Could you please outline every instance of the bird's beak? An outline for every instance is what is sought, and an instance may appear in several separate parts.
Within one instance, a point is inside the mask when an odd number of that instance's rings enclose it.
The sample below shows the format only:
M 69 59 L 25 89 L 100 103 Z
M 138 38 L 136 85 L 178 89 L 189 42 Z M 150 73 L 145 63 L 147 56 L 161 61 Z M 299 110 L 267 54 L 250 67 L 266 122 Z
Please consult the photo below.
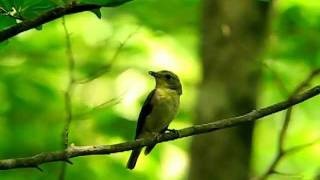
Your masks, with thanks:
M 157 77 L 159 77 L 159 74 L 153 71 L 152 71 L 147 72 L 152 76 L 156 78 Z

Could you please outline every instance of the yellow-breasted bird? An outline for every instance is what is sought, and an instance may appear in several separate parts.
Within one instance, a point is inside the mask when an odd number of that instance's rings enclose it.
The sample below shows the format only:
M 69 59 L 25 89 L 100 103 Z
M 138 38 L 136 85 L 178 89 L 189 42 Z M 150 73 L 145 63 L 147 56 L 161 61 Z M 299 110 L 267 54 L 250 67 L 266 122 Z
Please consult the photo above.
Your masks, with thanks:
M 155 89 L 150 92 L 148 96 L 143 105 L 139 115 L 136 131 L 135 139 L 143 138 L 152 137 L 159 135 L 167 130 L 170 123 L 176 115 L 179 107 L 180 101 L 180 96 L 182 93 L 182 87 L 178 76 L 171 72 L 166 70 L 162 70 L 157 72 L 149 71 L 149 74 L 155 78 L 156 84 Z M 135 167 L 138 158 L 142 148 L 137 148 L 132 151 L 129 159 L 127 164 L 127 168 L 132 169 Z M 151 145 L 146 147 L 145 152 L 146 155 L 149 154 L 155 145 Z

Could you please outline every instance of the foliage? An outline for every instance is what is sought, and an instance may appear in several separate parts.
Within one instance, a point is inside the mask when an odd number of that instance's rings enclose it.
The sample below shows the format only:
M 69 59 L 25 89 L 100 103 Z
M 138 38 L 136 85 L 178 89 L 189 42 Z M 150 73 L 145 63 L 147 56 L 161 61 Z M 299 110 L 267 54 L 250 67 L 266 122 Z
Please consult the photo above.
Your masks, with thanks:
M 16 23 L 27 20 L 30 20 L 40 16 L 46 12 L 51 10 L 55 8 L 67 6 L 77 3 L 78 4 L 94 4 L 102 6 L 106 4 L 120 4 L 130 0 L 82 0 L 76 1 L 72 0 L 15 0 L 11 1 L 7 0 L 0 0 L 0 20 L 1 24 L 0 29 L 4 29 L 16 24 Z M 96 9 L 91 11 L 99 17 L 97 18 L 101 18 L 101 14 L 100 9 Z
M 102 20 L 89 13 L 67 16 L 66 21 L 69 29 L 76 63 L 76 79 L 86 79 L 102 67 L 109 67 L 104 75 L 88 83 L 76 85 L 72 104 L 75 118 L 71 125 L 70 142 L 78 145 L 99 144 L 107 144 L 133 139 L 135 120 L 146 95 L 153 87 L 153 82 L 146 73 L 150 69 L 170 69 L 178 73 L 183 81 L 184 93 L 182 97 L 182 107 L 176 121 L 172 124 L 172 128 L 179 128 L 191 124 L 193 117 L 197 86 L 201 78 L 201 67 L 198 55 L 200 4 L 199 0 L 175 0 L 171 1 L 137 0 L 132 3 L 113 9 L 102 10 Z M 60 149 L 65 115 L 63 91 L 65 91 L 68 76 L 65 40 L 60 19 L 43 26 L 41 31 L 33 30 L 21 34 L 0 45 L 0 158 L 20 157 L 46 151 Z M 275 5 L 277 15 L 272 19 L 270 42 L 266 45 L 268 50 L 262 58 L 265 63 L 278 73 L 288 89 L 293 89 L 312 68 L 319 67 L 319 38 L 320 34 L 319 3 L 311 0 L 304 2 L 291 0 Z M 129 153 L 122 153 L 109 156 L 99 156 L 73 159 L 74 165 L 67 168 L 67 179 L 183 179 L 187 176 L 188 148 L 190 138 L 160 145 L 149 156 L 140 158 L 136 171 L 127 171 L 124 167 Z M 50 9 L 70 3 L 64 0 L 0 0 L 0 30 L 15 24 L 21 20 L 33 18 Z M 252 174 L 261 174 L 272 159 L 278 128 L 281 124 L 282 114 L 278 114 L 271 119 L 261 122 L 256 126 Z M 288 145 L 302 144 L 320 136 L 318 129 L 319 102 L 317 98 L 314 102 L 306 103 L 294 112 L 293 124 L 288 135 Z M 306 177 L 314 177 L 318 172 L 320 159 L 318 155 L 318 145 L 285 159 L 279 168 L 283 172 L 301 173 Z M 52 179 L 57 179 L 60 163 L 43 164 L 44 174 L 32 169 L 22 169 L 0 172 L 0 179 Z M 264 69 L 259 104 L 264 105 L 270 104 L 284 98 L 277 88 L 274 76 L 268 69 Z M 132 37 L 127 41 L 115 61 L 112 60 L 120 44 L 132 33 Z M 105 3 L 101 0 L 82 0 L 81 3 Z M 106 105 L 96 109 L 93 108 L 109 101 Z M 94 12 L 100 16 L 98 11 Z

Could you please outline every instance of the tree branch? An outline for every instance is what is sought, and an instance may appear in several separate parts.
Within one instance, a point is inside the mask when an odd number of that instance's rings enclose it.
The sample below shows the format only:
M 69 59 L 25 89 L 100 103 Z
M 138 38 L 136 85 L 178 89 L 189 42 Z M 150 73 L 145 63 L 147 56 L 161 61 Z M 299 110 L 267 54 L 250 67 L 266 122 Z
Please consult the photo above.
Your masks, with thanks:
M 45 163 L 59 161 L 65 161 L 66 158 L 71 158 L 75 157 L 91 155 L 110 154 L 119 152 L 128 151 L 136 148 L 173 140 L 186 137 L 210 132 L 222 129 L 236 126 L 247 122 L 251 122 L 261 118 L 286 109 L 292 106 L 300 103 L 304 101 L 320 94 L 320 86 L 317 86 L 301 94 L 295 96 L 285 101 L 263 108 L 258 110 L 254 110 L 251 112 L 244 115 L 213 122 L 211 123 L 196 125 L 186 128 L 172 132 L 162 134 L 158 137 L 141 139 L 134 141 L 121 143 L 110 145 L 81 146 L 71 146 L 64 150 L 60 151 L 41 153 L 30 157 L 11 159 L 0 160 L 0 170 L 12 169 L 17 168 L 33 168 Z
M 314 143 L 320 141 L 318 140 L 312 143 L 310 143 L 293 148 L 287 149 L 287 150 L 284 148 L 285 144 L 285 138 L 288 131 L 289 125 L 291 121 L 292 113 L 292 107 L 289 107 L 286 111 L 283 124 L 281 128 L 279 137 L 278 142 L 278 148 L 274 159 L 270 165 L 267 169 L 265 173 L 261 175 L 262 176 L 257 179 L 262 180 L 267 179 L 270 175 L 276 172 L 276 168 L 277 166 L 283 158 L 285 156 L 294 151 L 296 151 L 302 149 L 302 147 L 307 147 L 313 145 Z M 291 94 L 289 98 L 290 99 L 292 98 L 299 93 L 305 88 L 309 85 L 309 84 L 316 76 L 320 74 L 320 68 L 313 70 L 307 77 L 307 78 L 298 85 Z M 281 81 L 281 78 L 277 80 Z
M 133 0 L 118 0 L 116 1 L 112 1 L 102 5 L 94 4 L 82 4 L 74 2 L 65 6 L 66 7 L 57 7 L 53 9 L 48 11 L 34 19 L 30 20 L 26 20 L 9 27 L 5 29 L 0 31 L 0 42 L 2 42 L 22 32 L 32 29 L 49 22 L 59 18 L 65 15 L 79 13 L 79 12 L 88 11 L 96 9 L 103 7 L 115 7 L 125 3 Z
M 65 121 L 65 125 L 63 131 L 63 143 L 62 145 L 63 149 L 67 149 L 68 148 L 69 140 L 69 133 L 70 125 L 73 119 L 72 104 L 72 98 L 75 80 L 74 74 L 75 66 L 75 61 L 72 49 L 70 34 L 67 27 L 65 17 L 62 17 L 62 23 L 65 34 L 66 40 L 66 51 L 68 66 L 68 81 L 67 88 L 65 94 L 65 100 L 64 98 L 65 104 L 65 114 L 66 112 Z M 63 180 L 65 179 L 66 167 L 66 163 L 63 163 L 61 169 L 59 176 L 59 180 Z M 65 162 L 72 162 L 67 159 L 69 158 L 65 158 Z
M 263 67 L 264 67 L 268 70 L 273 77 L 273 81 L 278 88 L 279 92 L 285 97 L 288 97 L 290 95 L 290 91 L 287 88 L 285 84 L 281 78 L 281 76 L 272 68 L 271 68 L 269 64 L 265 62 L 262 63 Z
M 73 118 L 72 107 L 72 96 L 75 79 L 74 76 L 75 62 L 71 45 L 70 34 L 68 30 L 66 24 L 64 16 L 62 19 L 62 24 L 65 32 L 66 40 L 66 50 L 68 66 L 68 81 L 67 88 L 65 94 L 65 110 L 66 116 L 65 120 L 66 122 L 63 133 L 63 148 L 67 148 L 69 140 L 68 141 L 69 129 L 70 125 Z
M 82 119 L 86 118 L 91 114 L 100 110 L 102 110 L 107 107 L 109 107 L 113 105 L 119 104 L 121 101 L 121 99 L 119 98 L 113 98 L 111 99 L 106 101 L 92 108 L 88 111 L 83 112 L 78 114 L 73 115 L 73 119 L 81 120 Z
M 92 74 L 90 76 L 83 79 L 76 80 L 75 82 L 79 84 L 85 84 L 90 82 L 102 76 L 108 72 L 108 70 L 110 70 L 112 66 L 117 60 L 119 55 L 128 41 L 137 33 L 140 28 L 140 26 L 138 26 L 135 30 L 128 35 L 123 42 L 120 42 L 119 46 L 116 50 L 112 58 L 111 58 L 109 63 L 104 65 L 100 67 Z

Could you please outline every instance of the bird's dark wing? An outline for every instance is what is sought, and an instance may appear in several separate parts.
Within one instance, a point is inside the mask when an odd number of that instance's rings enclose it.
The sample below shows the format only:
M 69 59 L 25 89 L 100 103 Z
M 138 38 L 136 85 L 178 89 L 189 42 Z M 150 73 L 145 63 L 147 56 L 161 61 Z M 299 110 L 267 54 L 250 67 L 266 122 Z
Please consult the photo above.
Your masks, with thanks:
M 155 89 L 151 91 L 147 97 L 142 107 L 141 111 L 139 115 L 138 121 L 136 129 L 136 134 L 135 138 L 136 140 L 139 134 L 140 134 L 143 127 L 145 123 L 146 117 L 151 113 L 153 106 L 151 103 L 151 100 L 155 92 Z

